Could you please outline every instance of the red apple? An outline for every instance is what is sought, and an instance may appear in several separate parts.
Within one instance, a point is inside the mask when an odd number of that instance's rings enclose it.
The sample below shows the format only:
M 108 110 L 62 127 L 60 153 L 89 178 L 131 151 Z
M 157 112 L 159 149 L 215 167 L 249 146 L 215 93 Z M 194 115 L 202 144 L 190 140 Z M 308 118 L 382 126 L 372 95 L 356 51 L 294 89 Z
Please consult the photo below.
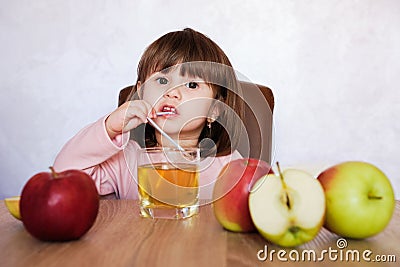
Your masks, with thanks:
M 248 158 L 235 160 L 224 166 L 219 175 L 213 191 L 213 208 L 215 216 L 219 222 L 225 229 L 236 232 L 248 232 L 256 230 L 250 215 L 248 203 L 249 192 L 255 182 L 260 178 L 269 173 L 273 173 L 271 167 L 268 163 L 261 160 Z
M 51 173 L 47 172 L 42 172 L 35 175 L 27 182 L 22 191 L 20 202 L 20 211 L 23 223 L 28 232 L 35 237 L 41 240 L 50 241 L 65 241 L 77 239 L 86 233 L 94 223 L 98 213 L 99 205 L 99 196 L 94 182 L 90 176 L 82 171 L 76 170 L 68 170 L 57 174 L 51 166 Z

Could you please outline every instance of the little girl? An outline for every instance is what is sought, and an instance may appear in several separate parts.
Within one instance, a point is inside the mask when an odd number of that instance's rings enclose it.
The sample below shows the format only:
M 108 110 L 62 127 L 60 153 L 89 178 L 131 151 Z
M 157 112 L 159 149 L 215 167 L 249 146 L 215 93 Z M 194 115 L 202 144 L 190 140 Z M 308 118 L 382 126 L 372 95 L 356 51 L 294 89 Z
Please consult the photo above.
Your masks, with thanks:
M 204 160 L 200 175 L 200 199 L 211 199 L 213 183 L 224 165 L 233 160 L 242 157 L 235 148 L 241 130 L 236 126 L 241 125 L 244 107 L 240 92 L 240 86 L 228 58 L 218 45 L 202 34 L 191 29 L 185 29 L 181 31 L 171 32 L 159 38 L 146 49 L 139 63 L 137 82 L 125 103 L 109 114 L 84 128 L 65 145 L 55 159 L 54 168 L 58 171 L 69 169 L 82 169 L 94 178 L 100 196 L 110 195 L 119 198 L 137 198 L 137 185 L 132 170 L 136 169 L 137 148 L 143 147 L 174 146 L 148 123 L 148 118 L 153 120 L 182 147 L 197 147 L 207 140 L 207 144 L 214 144 L 215 151 L 213 155 L 208 155 L 208 160 Z M 145 124 L 144 140 L 133 140 L 133 132 Z

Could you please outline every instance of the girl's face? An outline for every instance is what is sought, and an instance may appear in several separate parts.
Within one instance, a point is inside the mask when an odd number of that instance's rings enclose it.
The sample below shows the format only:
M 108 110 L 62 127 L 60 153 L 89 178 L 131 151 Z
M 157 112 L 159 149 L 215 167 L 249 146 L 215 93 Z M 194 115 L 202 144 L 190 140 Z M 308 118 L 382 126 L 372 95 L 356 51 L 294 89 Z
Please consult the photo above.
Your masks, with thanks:
M 215 95 L 211 87 L 205 83 L 205 81 L 197 77 L 191 77 L 187 75 L 181 76 L 179 67 L 174 67 L 167 73 L 157 72 L 151 75 L 142 86 L 138 85 L 139 93 L 143 99 L 152 105 L 156 112 L 170 112 L 171 114 L 159 116 L 154 120 L 164 131 L 176 139 L 185 140 L 197 140 L 207 120 L 211 113 Z

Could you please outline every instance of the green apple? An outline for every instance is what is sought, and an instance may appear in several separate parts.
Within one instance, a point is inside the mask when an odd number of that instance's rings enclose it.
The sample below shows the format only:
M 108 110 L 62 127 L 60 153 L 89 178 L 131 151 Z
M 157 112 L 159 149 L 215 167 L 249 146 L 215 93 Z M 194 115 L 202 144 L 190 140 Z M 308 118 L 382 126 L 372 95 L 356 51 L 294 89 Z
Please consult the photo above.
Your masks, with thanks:
M 369 163 L 353 161 L 341 163 L 331 167 L 322 172 L 318 177 L 318 179 L 324 188 L 326 197 L 326 218 L 324 226 L 329 230 L 341 236 L 351 238 L 360 239 L 369 237 L 375 235 L 380 232 L 386 227 L 390 220 L 394 211 L 395 203 L 394 192 L 390 182 L 384 173 L 375 166 Z
M 287 169 L 282 174 L 279 169 L 279 175 L 270 174 L 258 180 L 251 190 L 249 197 L 249 208 L 252 219 L 256 227 L 262 236 L 271 242 L 284 247 L 294 247 L 310 241 L 317 235 L 323 224 L 325 211 L 325 198 L 323 189 L 319 182 L 311 175 L 303 171 L 294 169 Z

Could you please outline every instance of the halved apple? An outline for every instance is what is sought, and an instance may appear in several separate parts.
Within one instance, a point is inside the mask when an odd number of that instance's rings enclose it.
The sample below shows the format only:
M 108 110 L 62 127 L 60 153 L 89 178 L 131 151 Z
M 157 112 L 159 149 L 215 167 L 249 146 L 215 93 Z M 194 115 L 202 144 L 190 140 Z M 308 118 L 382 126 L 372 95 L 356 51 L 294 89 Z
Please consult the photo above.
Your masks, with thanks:
M 13 215 L 16 219 L 21 220 L 20 209 L 19 205 L 20 201 L 20 196 L 14 196 L 16 197 L 5 198 L 4 201 L 7 208 L 11 215 Z
M 249 196 L 249 208 L 252 219 L 256 227 L 262 236 L 271 242 L 284 247 L 294 247 L 310 241 L 317 235 L 323 224 L 325 212 L 325 197 L 323 189 L 319 181 L 309 174 L 301 170 L 289 169 L 281 173 L 280 169 L 278 175 L 270 174 L 260 179 L 253 187 Z

